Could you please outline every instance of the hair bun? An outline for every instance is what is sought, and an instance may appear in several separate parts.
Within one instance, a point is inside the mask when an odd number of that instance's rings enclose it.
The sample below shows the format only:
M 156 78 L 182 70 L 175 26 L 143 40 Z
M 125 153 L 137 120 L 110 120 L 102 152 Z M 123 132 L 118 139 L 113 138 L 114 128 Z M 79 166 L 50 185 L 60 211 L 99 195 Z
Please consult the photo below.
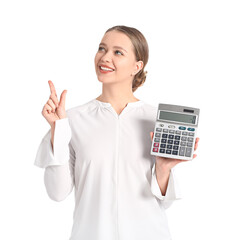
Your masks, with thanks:
M 137 73 L 133 81 L 132 87 L 133 93 L 138 87 L 143 86 L 144 83 L 146 79 L 148 72 L 146 71 L 142 71 L 142 70 L 138 73 Z

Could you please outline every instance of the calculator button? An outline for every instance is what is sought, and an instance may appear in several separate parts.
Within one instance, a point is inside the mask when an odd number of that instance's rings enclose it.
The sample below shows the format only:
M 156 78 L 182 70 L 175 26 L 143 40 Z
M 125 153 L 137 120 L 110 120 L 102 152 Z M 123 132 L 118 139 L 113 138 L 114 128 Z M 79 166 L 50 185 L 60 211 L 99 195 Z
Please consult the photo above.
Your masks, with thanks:
M 156 142 L 160 142 L 160 138 L 155 138 L 154 141 Z
M 165 139 L 161 139 L 161 143 L 166 143 L 167 140 Z
M 173 144 L 173 140 L 168 140 L 167 143 L 169 144 Z
M 189 134 L 187 135 L 192 136 L 194 137 L 194 133 L 190 132 L 189 133 Z
M 188 132 L 182 132 L 183 137 L 184 136 L 187 136 L 188 134 Z
M 159 133 L 155 133 L 155 137 L 161 137 L 161 134 Z
M 182 130 L 186 130 L 186 127 L 180 126 L 179 129 Z
M 158 148 L 153 148 L 153 152 L 158 152 Z
M 175 139 L 176 140 L 180 140 L 180 136 L 177 136 L 176 134 Z
M 159 143 L 154 143 L 154 147 L 159 147 Z
M 174 141 L 174 145 L 179 145 L 179 141 L 175 140 L 177 141 Z
M 175 126 L 173 125 L 169 125 L 168 128 L 175 128 Z
M 192 147 L 193 145 L 193 143 L 189 142 L 187 144 L 188 147 Z
M 181 142 L 181 146 L 186 146 L 186 142 Z
M 164 124 L 159 124 L 160 127 L 164 127 Z
M 167 145 L 167 149 L 172 149 L 172 145 Z
M 162 134 L 162 138 L 167 138 L 168 134 Z
M 178 151 L 172 151 L 173 156 L 174 155 L 178 155 Z
M 157 133 L 158 132 L 161 132 L 162 130 L 162 128 L 156 128 Z
M 195 129 L 193 128 L 189 128 L 186 130 L 191 131 L 195 131 Z
M 189 137 L 188 138 L 188 142 L 193 142 L 193 138 Z
M 185 147 L 180 147 L 179 154 L 180 156 L 184 156 L 185 152 Z
M 165 153 L 165 149 L 160 149 L 159 152 L 161 153 Z
M 182 137 L 181 140 L 183 141 L 187 141 L 187 137 Z
M 179 146 L 174 145 L 173 148 L 174 150 L 178 150 Z
M 186 148 L 185 155 L 187 157 L 191 157 L 192 149 L 193 148 Z
M 166 150 L 166 154 L 171 154 L 171 150 Z
M 177 131 L 179 130 L 175 131 L 175 132 L 177 135 L 181 135 L 181 131 Z
M 168 129 L 163 129 L 164 134 L 165 133 L 168 133 Z
M 161 143 L 160 148 L 165 148 L 166 146 L 166 144 L 162 144 Z
M 174 135 L 169 135 L 169 139 L 174 139 Z
M 176 132 L 173 130 L 169 130 L 169 133 L 174 134 Z

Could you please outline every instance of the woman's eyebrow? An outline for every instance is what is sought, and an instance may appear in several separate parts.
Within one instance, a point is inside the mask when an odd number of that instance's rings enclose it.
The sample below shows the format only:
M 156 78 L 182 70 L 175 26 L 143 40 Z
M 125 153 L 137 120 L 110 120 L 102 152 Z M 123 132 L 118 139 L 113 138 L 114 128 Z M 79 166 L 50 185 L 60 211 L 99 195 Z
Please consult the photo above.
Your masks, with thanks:
M 120 46 L 113 46 L 113 48 L 121 49 L 122 50 L 126 52 L 127 54 L 127 50 L 126 50 Z M 107 46 L 105 43 L 100 43 L 99 46 L 102 45 Z

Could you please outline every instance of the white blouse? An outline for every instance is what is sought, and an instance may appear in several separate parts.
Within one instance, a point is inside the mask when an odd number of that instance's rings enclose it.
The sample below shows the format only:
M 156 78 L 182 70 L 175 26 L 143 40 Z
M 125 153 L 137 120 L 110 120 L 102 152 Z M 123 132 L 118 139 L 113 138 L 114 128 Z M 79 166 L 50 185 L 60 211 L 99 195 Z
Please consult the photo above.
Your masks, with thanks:
M 171 169 L 166 195 L 162 196 L 155 174 L 155 163 L 156 157 L 150 154 L 151 144 L 150 132 L 154 130 L 157 108 L 142 101 L 128 103 L 119 116 L 110 104 L 94 99 L 86 103 L 66 110 L 67 118 L 60 119 L 55 122 L 54 144 L 52 151 L 51 138 L 51 129 L 46 133 L 39 146 L 34 164 L 39 167 L 45 168 L 44 177 L 46 190 L 50 198 L 56 201 L 62 201 L 71 193 L 74 186 L 75 206 L 73 214 L 73 225 L 70 240 L 167 240 L 171 239 L 165 209 L 169 207 L 175 199 L 180 199 L 180 192 L 175 178 L 174 169 Z

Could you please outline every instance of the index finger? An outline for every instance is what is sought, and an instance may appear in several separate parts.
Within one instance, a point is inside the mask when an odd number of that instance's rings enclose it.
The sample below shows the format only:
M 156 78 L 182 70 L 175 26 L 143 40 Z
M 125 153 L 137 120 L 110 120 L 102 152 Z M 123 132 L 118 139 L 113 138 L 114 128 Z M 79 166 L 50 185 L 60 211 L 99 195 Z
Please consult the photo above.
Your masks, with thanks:
M 48 81 L 50 88 L 51 94 L 55 94 L 55 96 L 57 96 L 55 88 L 52 81 L 50 80 Z

